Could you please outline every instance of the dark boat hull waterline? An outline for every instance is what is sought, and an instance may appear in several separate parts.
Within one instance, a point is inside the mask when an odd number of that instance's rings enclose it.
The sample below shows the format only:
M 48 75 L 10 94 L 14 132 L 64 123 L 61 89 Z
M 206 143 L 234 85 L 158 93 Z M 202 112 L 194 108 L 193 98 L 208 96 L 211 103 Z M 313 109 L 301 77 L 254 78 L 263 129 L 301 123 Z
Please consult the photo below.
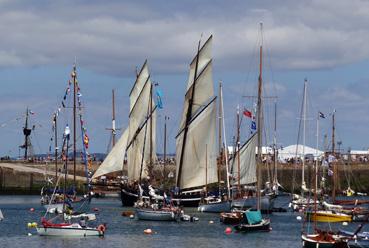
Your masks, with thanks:
M 244 209 L 256 208 L 257 202 L 257 198 L 255 197 L 247 197 L 249 198 L 244 198 L 236 199 L 232 201 L 231 208 Z M 273 200 L 270 196 L 262 196 L 260 200 L 260 209 L 262 213 L 271 213 L 273 210 L 273 205 L 274 207 Z
M 227 201 L 223 202 L 215 202 L 204 204 L 199 204 L 198 209 L 199 212 L 205 212 L 216 213 L 229 212 L 231 209 L 231 203 L 230 201 Z
M 260 223 L 256 224 L 251 224 L 253 225 L 247 224 L 239 224 L 234 227 L 238 232 L 268 232 L 271 230 L 270 227 L 270 220 L 268 219 L 263 219 Z

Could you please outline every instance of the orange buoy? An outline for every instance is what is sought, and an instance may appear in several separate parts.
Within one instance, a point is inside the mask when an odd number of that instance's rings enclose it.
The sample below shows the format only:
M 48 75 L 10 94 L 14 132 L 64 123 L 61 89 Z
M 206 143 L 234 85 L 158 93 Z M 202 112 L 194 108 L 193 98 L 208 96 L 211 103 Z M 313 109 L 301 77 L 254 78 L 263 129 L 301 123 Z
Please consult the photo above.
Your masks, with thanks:
M 101 224 L 97 227 L 97 229 L 100 233 L 104 234 L 106 229 L 105 225 Z
M 146 234 L 152 234 L 152 232 L 153 234 L 152 229 L 145 229 L 144 232 Z
M 232 233 L 232 229 L 229 227 L 228 226 L 225 230 L 225 234 L 231 234 Z

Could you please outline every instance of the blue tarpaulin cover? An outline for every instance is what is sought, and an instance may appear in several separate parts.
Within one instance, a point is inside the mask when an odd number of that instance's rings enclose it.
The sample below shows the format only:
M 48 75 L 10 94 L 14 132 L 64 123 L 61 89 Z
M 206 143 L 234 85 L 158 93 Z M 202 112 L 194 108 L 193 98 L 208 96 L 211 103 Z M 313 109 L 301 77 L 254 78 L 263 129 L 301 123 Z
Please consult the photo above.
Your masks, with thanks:
M 248 223 L 252 225 L 255 224 L 260 223 L 262 220 L 262 216 L 260 210 L 256 210 L 258 211 L 246 211 L 246 216 Z

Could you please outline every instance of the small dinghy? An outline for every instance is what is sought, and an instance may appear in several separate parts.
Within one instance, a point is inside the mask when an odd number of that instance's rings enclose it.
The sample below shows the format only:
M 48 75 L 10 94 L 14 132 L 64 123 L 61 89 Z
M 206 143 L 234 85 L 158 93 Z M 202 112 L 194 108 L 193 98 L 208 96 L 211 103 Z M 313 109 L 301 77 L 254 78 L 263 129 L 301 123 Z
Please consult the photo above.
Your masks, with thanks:
M 249 211 L 245 211 L 243 220 L 242 220 L 240 224 L 236 225 L 235 228 L 237 231 L 244 232 L 265 231 L 270 231 L 270 220 L 262 217 L 260 210 L 255 210 L 257 211 L 251 210 L 247 210 Z

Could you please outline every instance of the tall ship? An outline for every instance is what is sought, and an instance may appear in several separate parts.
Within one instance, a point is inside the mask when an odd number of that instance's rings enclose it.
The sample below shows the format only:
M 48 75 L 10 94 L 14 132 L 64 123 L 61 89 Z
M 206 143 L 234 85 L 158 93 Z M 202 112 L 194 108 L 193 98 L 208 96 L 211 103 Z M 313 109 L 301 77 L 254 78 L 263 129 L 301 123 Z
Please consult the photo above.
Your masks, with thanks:
M 140 193 L 139 185 L 143 185 L 144 195 L 149 195 L 148 187 L 153 179 L 153 166 L 156 159 L 156 111 L 158 107 L 153 100 L 153 90 L 154 86 L 151 80 L 147 62 L 146 60 L 141 69 L 137 75 L 135 82 L 129 94 L 130 103 L 129 114 L 129 123 L 118 141 L 114 146 L 101 165 L 92 177 L 94 179 L 100 176 L 113 172 L 127 170 L 127 176 L 121 183 L 121 198 L 123 206 L 132 206 L 137 200 Z
M 214 93 L 212 74 L 212 57 L 211 53 L 212 41 L 212 35 L 207 40 L 201 47 L 199 42 L 196 57 L 190 62 L 190 69 L 185 96 L 181 120 L 178 133 L 176 137 L 176 188 L 174 198 L 179 201 L 181 205 L 186 206 L 197 207 L 202 197 L 205 193 L 204 187 L 209 184 L 218 183 L 218 176 L 216 160 L 216 97 Z

